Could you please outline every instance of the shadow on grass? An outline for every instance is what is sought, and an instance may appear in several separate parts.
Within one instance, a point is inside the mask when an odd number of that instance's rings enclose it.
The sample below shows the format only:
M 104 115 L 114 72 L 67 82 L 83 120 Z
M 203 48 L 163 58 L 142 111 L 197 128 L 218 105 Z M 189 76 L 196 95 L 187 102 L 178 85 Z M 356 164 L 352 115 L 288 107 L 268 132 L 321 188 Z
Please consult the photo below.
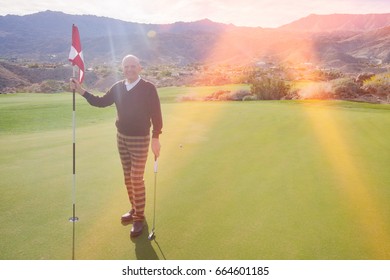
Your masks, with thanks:
M 149 232 L 149 228 L 147 223 L 145 223 L 143 231 L 143 233 L 139 236 L 135 238 L 130 238 L 130 239 L 135 245 L 135 251 L 137 259 L 138 260 L 158 260 L 160 259 L 158 255 L 154 249 L 152 245 L 152 241 L 156 243 L 162 256 L 162 259 L 166 260 L 166 258 L 158 242 L 157 241 L 157 236 L 154 240 L 150 241 L 148 238 Z

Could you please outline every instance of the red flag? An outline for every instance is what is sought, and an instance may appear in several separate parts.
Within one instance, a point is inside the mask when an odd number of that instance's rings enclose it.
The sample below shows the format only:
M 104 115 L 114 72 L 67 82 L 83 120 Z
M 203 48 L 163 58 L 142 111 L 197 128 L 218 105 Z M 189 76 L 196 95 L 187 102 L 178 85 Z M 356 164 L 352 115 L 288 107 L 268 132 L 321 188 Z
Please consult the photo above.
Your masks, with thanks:
M 81 45 L 79 33 L 77 26 L 73 24 L 72 29 L 72 42 L 71 49 L 69 55 L 69 61 L 71 61 L 73 66 L 75 65 L 78 66 L 79 70 L 79 79 L 80 83 L 82 83 L 84 78 L 84 60 Z

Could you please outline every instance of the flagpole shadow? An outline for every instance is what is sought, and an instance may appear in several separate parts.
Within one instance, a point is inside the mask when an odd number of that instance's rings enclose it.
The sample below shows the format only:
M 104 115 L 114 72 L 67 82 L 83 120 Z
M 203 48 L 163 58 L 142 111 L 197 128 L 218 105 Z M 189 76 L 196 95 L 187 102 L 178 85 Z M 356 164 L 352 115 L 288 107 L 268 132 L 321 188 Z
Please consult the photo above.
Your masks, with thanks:
M 167 260 L 165 255 L 162 250 L 158 242 L 157 243 L 157 238 L 155 238 L 154 241 L 157 245 L 161 254 L 162 255 L 164 260 Z

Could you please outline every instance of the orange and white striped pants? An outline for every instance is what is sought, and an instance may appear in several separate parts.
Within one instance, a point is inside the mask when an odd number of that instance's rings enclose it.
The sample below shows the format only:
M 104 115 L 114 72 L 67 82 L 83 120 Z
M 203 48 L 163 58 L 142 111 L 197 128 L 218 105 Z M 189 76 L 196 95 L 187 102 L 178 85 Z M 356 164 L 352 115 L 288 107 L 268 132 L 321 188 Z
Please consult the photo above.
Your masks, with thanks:
M 144 221 L 145 197 L 144 172 L 148 154 L 150 140 L 150 136 L 128 136 L 118 133 L 117 136 L 117 143 L 124 174 L 124 179 L 129 199 L 133 210 L 134 210 L 133 217 L 133 221 Z

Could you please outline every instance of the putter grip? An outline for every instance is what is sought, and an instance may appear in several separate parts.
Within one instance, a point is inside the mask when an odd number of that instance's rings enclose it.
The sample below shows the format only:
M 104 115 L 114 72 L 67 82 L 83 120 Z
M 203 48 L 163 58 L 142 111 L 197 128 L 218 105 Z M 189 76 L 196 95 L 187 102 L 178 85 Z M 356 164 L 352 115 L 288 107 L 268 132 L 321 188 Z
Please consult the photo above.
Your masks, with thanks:
M 157 173 L 158 166 L 158 162 L 156 158 L 154 164 L 154 173 Z

